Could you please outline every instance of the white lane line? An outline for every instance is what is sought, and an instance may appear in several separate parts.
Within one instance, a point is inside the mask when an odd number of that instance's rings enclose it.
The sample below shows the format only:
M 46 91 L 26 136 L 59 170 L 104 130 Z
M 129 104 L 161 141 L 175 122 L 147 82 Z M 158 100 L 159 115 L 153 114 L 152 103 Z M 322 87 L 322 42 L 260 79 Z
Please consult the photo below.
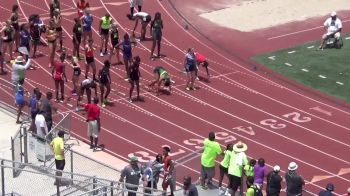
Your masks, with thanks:
M 344 83 L 337 81 L 336 83 L 340 85 L 344 85 Z
M 328 77 L 322 75 L 319 75 L 317 76 L 324 79 Z
M 293 65 L 289 63 L 286 63 L 284 64 L 291 67 Z
M 309 70 L 305 69 L 300 69 L 305 72 L 309 72 Z
M 346 37 L 345 39 L 347 40 L 350 39 L 350 37 Z
M 296 52 L 294 49 L 293 51 L 289 51 L 288 54 L 292 54 Z
M 270 58 L 268 59 L 275 60 L 275 56 L 271 56 L 267 58 Z
M 306 47 L 309 49 L 311 49 L 315 47 L 314 45 L 313 45 L 311 46 Z

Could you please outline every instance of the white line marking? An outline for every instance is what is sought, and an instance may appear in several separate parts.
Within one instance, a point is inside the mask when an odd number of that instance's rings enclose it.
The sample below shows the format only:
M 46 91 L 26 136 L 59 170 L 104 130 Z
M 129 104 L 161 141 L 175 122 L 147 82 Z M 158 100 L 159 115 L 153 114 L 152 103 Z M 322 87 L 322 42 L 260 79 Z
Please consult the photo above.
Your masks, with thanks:
M 312 46 L 306 47 L 309 49 L 311 49 L 315 47 L 313 44 Z
M 284 64 L 291 67 L 293 65 L 289 63 L 286 63 Z
M 273 37 L 268 38 L 267 40 L 271 40 L 279 38 L 288 36 L 301 33 L 314 30 L 322 28 L 324 28 L 324 26 L 317 26 L 319 27 L 315 27 L 308 29 L 306 29 L 294 32 L 281 35 Z M 341 21 L 344 23 L 349 22 L 350 20 L 349 18 L 348 20 Z
M 350 39 L 350 37 L 346 37 L 345 39 L 347 40 Z
M 309 72 L 309 70 L 305 69 L 300 69 L 305 72 Z
M 275 60 L 275 56 L 271 56 L 267 58 L 270 58 L 268 59 Z
M 73 105 L 69 103 L 66 104 L 70 107 L 73 107 Z
M 317 76 L 324 79 L 328 77 L 322 75 L 319 75 Z
M 288 54 L 292 54 L 296 52 L 294 49 L 293 51 L 289 51 Z
M 340 85 L 344 85 L 344 83 L 337 81 L 336 83 Z

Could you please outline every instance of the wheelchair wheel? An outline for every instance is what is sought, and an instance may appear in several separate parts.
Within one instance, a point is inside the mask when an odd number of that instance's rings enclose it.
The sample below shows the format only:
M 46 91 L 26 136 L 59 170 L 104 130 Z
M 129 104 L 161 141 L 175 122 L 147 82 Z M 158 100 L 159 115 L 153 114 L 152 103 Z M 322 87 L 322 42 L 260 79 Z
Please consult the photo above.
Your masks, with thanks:
M 339 40 L 335 43 L 335 48 L 337 49 L 341 49 L 343 45 L 343 40 L 340 36 Z

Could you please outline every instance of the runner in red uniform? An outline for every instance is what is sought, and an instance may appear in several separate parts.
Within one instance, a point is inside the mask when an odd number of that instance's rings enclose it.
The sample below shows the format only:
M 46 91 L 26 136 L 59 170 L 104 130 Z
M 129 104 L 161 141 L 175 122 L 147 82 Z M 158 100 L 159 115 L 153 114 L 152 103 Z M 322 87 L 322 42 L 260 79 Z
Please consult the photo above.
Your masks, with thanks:
M 209 65 L 207 60 L 205 56 L 202 54 L 197 52 L 195 53 L 197 64 L 195 71 L 195 75 L 197 80 L 198 78 L 198 70 L 200 65 L 201 65 L 206 69 L 207 77 L 209 78 L 210 76 L 208 68 L 208 64 Z
M 86 67 L 85 78 L 88 78 L 89 71 L 91 66 L 93 70 L 93 80 L 96 80 L 96 68 L 94 60 L 94 55 L 93 40 L 89 40 L 88 46 L 87 44 L 85 47 L 85 51 L 86 63 Z
M 54 65 L 52 71 L 52 78 L 54 79 L 55 85 L 56 98 L 55 101 L 58 102 L 60 102 L 59 101 L 63 103 L 64 99 L 64 79 L 67 83 L 67 78 L 65 72 L 65 66 L 64 62 L 67 54 L 63 53 L 60 55 L 60 60 L 56 60 L 54 63 Z M 61 91 L 61 97 L 59 100 L 59 87 Z
M 77 4 L 78 13 L 78 17 L 81 18 L 83 16 L 84 12 L 85 9 L 89 7 L 90 7 L 88 2 L 85 2 L 85 0 L 80 0 L 80 2 L 77 2 L 76 6 Z

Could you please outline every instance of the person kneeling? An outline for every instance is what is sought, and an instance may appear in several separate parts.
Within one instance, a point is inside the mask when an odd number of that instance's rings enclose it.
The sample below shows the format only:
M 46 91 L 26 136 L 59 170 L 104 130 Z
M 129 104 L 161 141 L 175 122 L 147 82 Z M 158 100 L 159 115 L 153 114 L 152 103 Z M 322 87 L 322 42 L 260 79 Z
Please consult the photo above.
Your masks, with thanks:
M 153 89 L 154 89 L 154 85 L 157 84 L 157 88 L 156 90 L 158 96 L 160 93 L 160 87 L 163 82 L 164 86 L 169 88 L 169 94 L 171 91 L 171 82 L 170 77 L 168 73 L 163 67 L 159 66 L 158 66 L 154 69 L 155 79 L 150 85 L 149 83 L 150 90 Z

